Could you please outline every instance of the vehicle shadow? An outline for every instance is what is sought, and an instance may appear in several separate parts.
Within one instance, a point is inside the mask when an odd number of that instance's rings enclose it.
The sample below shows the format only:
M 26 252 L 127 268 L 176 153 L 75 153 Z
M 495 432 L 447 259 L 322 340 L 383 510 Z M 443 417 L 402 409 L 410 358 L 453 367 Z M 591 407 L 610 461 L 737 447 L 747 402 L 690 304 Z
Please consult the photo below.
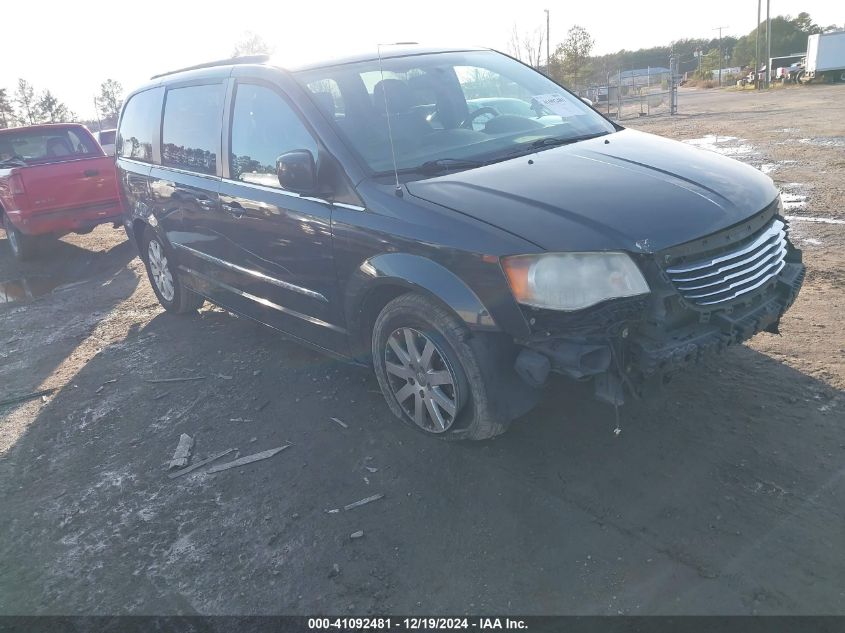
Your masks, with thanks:
M 93 250 L 58 239 L 31 261 L 21 262 L 14 260 L 6 239 L 0 239 L 0 399 L 29 393 L 38 390 L 99 324 L 110 315 L 111 311 L 134 292 L 138 282 L 138 274 L 129 265 L 135 254 L 131 244 L 109 234 L 104 248 Z M 0 428 L 0 454 L 7 447 L 9 424 L 6 429 Z M 16 410 L 7 406 L 0 413 L 8 419 Z
M 541 405 L 499 440 L 475 444 L 437 442 L 392 420 L 371 375 L 281 339 L 272 331 L 217 309 L 189 317 L 161 314 L 93 357 L 44 408 L 0 464 L 0 556 L 9 563 L 0 579 L 0 613 L 520 613 L 843 613 L 840 591 L 845 571 L 838 548 L 843 518 L 841 392 L 749 348 L 739 347 L 680 376 L 660 397 L 624 406 L 617 436 L 612 409 L 586 398 L 586 388 L 555 382 Z M 203 471 L 169 480 L 166 466 L 183 432 L 195 438 L 194 461 L 233 447 L 243 456 L 291 443 L 279 456 L 211 476 Z M 348 511 L 343 506 L 380 494 L 385 496 Z M 179 377 L 198 380 L 157 383 L 145 381 Z
M 101 265 L 107 267 L 120 265 L 118 254 L 124 253 L 129 256 L 121 262 L 126 265 L 132 255 L 132 249 L 123 232 L 105 226 L 97 228 L 96 232 L 82 236 L 74 236 L 74 242 L 66 239 L 46 241 L 39 245 L 38 253 L 30 260 L 19 262 L 13 256 L 4 231 L 0 226 L 0 282 L 27 277 L 50 277 L 59 285 L 80 281 L 98 272 Z

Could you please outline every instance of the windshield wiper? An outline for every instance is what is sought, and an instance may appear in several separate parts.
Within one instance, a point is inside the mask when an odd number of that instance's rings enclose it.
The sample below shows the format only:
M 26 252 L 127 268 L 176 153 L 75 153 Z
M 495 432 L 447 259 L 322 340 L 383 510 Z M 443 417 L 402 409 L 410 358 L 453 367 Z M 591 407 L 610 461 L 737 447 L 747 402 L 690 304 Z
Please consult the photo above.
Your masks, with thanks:
M 601 132 L 595 133 L 572 137 L 548 137 L 536 140 L 530 143 L 530 146 L 535 148 L 569 144 L 602 136 L 609 134 L 606 130 Z
M 513 157 L 532 153 L 538 149 L 571 144 L 590 139 L 610 134 L 610 132 L 603 131 L 601 132 L 571 137 L 547 137 L 535 140 L 529 143 L 520 144 L 517 148 L 513 149 L 497 160 L 505 160 Z
M 403 168 L 397 170 L 399 174 L 417 173 L 430 174 L 435 174 L 450 170 L 469 169 L 482 166 L 486 163 L 477 160 L 448 158 L 439 159 L 427 161 L 415 167 Z M 379 175 L 391 174 L 392 172 L 385 171 L 380 173 Z

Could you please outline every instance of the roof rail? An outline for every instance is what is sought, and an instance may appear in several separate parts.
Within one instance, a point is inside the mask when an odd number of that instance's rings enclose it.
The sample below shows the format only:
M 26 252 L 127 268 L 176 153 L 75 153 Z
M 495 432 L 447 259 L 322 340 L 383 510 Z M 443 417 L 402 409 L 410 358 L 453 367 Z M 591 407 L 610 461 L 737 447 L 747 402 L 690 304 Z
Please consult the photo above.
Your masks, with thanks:
M 256 55 L 250 55 L 231 58 L 213 61 L 182 68 L 158 74 L 152 76 L 150 80 L 181 72 L 221 66 L 243 64 L 260 64 L 269 61 L 270 56 L 265 54 L 258 54 Z

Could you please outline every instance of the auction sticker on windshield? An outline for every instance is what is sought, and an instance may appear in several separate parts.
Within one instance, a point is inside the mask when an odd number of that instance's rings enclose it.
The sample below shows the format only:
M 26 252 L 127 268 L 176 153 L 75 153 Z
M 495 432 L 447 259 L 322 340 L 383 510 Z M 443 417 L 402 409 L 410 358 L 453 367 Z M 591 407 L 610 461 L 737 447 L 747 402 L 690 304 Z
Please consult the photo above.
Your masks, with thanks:
M 532 101 L 541 105 L 554 114 L 564 117 L 579 116 L 586 113 L 574 106 L 572 102 L 563 95 L 559 94 L 545 94 L 543 95 L 536 95 L 532 97 Z

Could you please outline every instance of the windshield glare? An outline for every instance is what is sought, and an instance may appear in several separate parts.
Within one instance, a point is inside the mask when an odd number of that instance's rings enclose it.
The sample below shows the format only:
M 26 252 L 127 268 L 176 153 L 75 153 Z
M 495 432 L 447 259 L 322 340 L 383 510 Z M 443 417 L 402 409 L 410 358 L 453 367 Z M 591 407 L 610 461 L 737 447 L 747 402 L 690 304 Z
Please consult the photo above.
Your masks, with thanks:
M 299 80 L 311 93 L 318 106 L 335 124 L 340 133 L 375 172 L 391 172 L 393 167 L 387 127 L 393 135 L 397 166 L 401 170 L 413 169 L 427 162 L 445 158 L 484 161 L 507 155 L 523 147 L 528 151 L 536 141 L 546 138 L 570 140 L 614 131 L 614 127 L 581 101 L 538 72 L 508 57 L 492 51 L 425 54 L 382 60 L 381 70 L 377 60 L 304 71 L 297 74 Z

